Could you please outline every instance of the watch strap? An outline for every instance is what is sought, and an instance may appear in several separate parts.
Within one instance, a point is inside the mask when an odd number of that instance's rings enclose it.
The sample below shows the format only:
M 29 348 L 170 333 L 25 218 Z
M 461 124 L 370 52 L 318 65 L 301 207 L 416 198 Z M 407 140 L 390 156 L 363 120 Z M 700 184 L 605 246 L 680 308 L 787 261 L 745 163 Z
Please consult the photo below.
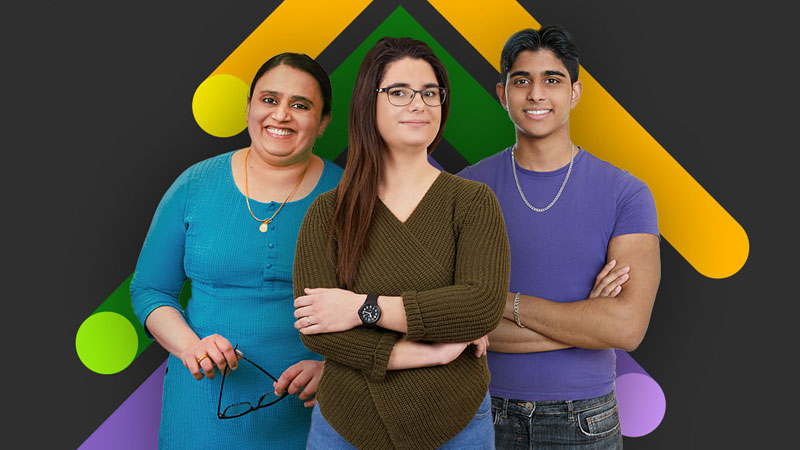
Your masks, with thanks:
M 378 310 L 378 314 L 380 314 L 380 309 L 378 305 L 378 294 L 367 294 L 365 301 L 359 309 L 358 313 L 363 326 L 372 327 L 376 325 L 373 323 L 368 323 L 364 318 L 363 311 L 366 307 L 370 305 L 374 305 Z

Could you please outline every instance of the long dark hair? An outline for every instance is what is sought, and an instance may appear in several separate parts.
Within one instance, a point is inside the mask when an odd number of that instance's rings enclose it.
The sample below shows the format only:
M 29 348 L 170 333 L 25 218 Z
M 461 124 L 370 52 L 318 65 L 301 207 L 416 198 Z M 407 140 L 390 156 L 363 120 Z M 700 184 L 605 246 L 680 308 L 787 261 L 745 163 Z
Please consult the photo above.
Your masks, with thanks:
M 385 73 L 388 64 L 404 58 L 422 60 L 430 64 L 436 76 L 438 84 L 449 93 L 449 78 L 445 67 L 426 43 L 415 39 L 386 37 L 381 39 L 368 51 L 359 68 L 350 104 L 348 128 L 349 140 L 347 163 L 337 190 L 330 237 L 337 245 L 337 265 L 340 282 L 351 289 L 358 270 L 358 264 L 366 246 L 373 213 L 377 200 L 378 185 L 382 177 L 384 153 L 387 147 L 378 130 L 376 116 L 377 88 Z M 449 111 L 449 99 L 441 105 L 441 122 L 437 135 L 428 147 L 429 155 L 441 139 Z

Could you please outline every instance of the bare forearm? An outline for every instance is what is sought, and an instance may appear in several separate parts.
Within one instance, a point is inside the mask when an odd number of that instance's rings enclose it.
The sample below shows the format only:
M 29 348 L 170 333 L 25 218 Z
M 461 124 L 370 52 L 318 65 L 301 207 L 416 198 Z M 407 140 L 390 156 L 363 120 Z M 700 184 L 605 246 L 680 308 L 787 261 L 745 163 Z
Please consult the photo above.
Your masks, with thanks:
M 164 348 L 172 354 L 179 357 L 183 350 L 192 344 L 200 340 L 196 333 L 190 328 L 179 311 L 173 307 L 169 306 L 162 306 L 153 310 L 148 316 L 146 322 L 146 327 L 159 343 Z
M 402 297 L 396 296 L 379 296 L 378 303 L 381 310 L 381 317 L 377 324 L 380 327 L 403 333 L 408 332 L 406 317 L 406 313 Z
M 624 299 L 601 297 L 568 303 L 560 303 L 537 297 L 521 295 L 519 309 L 520 321 L 527 327 L 539 333 L 558 341 L 564 342 L 576 347 L 592 349 L 618 348 L 631 349 L 637 345 L 633 343 L 635 328 L 634 312 L 629 308 Z
M 493 332 L 489 334 L 489 350 L 504 353 L 532 353 L 556 350 L 572 347 L 570 345 L 554 340 L 535 331 L 528 328 L 521 328 L 512 321 L 504 318 Z
M 519 319 L 525 326 L 553 339 L 577 347 L 593 349 L 618 348 L 630 351 L 635 349 L 642 340 L 647 329 L 660 279 L 659 241 L 657 236 L 648 234 L 630 234 L 613 237 L 609 243 L 608 257 L 618 263 L 619 267 L 630 267 L 630 277 L 617 297 L 600 296 L 593 298 L 564 303 L 556 302 L 534 296 L 522 295 L 519 302 Z M 513 318 L 513 296 L 510 292 L 506 299 L 504 317 Z
M 403 340 L 399 340 L 395 345 L 392 350 L 386 370 L 399 370 L 433 366 L 442 364 L 431 345 L 422 343 Z

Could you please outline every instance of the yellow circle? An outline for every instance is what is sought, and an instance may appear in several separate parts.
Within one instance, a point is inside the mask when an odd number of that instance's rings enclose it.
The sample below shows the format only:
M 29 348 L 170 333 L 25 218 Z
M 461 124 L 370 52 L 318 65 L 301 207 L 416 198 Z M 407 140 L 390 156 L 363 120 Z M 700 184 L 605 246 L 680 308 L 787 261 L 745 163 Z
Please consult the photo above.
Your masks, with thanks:
M 120 372 L 130 365 L 136 357 L 138 349 L 138 335 L 132 323 L 125 317 L 117 313 L 109 311 L 103 311 L 90 316 L 82 323 L 76 335 L 76 350 L 80 359 L 87 368 L 99 374 L 112 374 Z
M 217 137 L 229 137 L 237 134 L 247 128 L 246 117 L 247 98 L 249 91 L 249 86 L 238 77 L 226 74 L 210 76 L 200 84 L 196 90 L 192 102 L 192 109 L 194 117 L 199 126 L 207 133 Z

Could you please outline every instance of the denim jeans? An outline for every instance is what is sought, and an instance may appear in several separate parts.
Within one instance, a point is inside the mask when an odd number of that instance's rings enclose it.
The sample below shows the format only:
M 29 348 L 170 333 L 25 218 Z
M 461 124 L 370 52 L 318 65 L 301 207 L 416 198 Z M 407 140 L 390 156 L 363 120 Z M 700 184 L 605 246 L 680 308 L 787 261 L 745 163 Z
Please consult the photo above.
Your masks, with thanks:
M 487 394 L 474 417 L 463 430 L 440 447 L 439 450 L 489 450 L 494 449 L 494 429 L 492 425 L 491 397 Z M 331 427 L 321 414 L 317 404 L 312 411 L 311 423 L 306 450 L 353 450 L 357 448 L 348 442 Z
M 569 401 L 530 401 L 492 397 L 492 412 L 494 419 L 496 449 L 501 450 L 564 449 L 597 450 L 611 450 L 622 449 L 622 441 L 616 397 L 613 392 L 593 399 Z

